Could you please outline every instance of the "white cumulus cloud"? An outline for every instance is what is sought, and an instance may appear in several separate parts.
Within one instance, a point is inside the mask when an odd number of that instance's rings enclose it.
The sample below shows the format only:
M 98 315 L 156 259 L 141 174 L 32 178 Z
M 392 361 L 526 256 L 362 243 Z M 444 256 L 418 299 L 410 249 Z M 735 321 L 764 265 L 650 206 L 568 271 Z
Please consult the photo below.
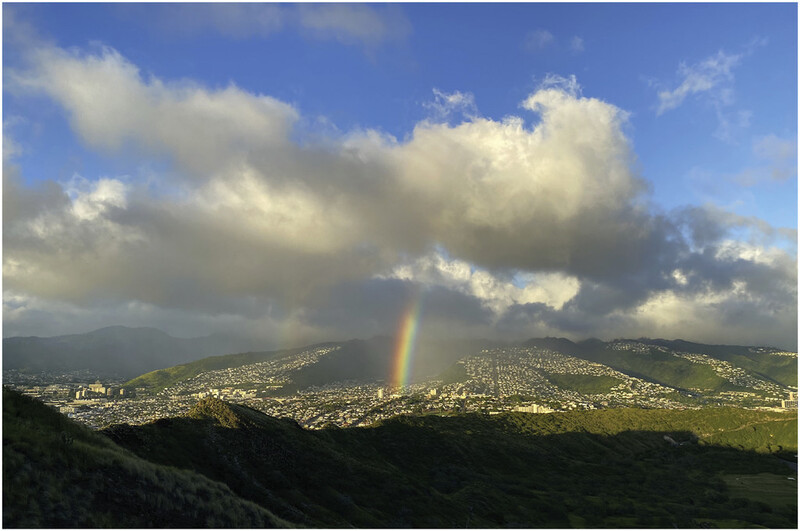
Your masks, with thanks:
M 100 47 L 87 52 L 45 47 L 33 52 L 29 68 L 7 73 L 12 88 L 51 99 L 65 109 L 73 128 L 87 147 L 111 154 L 132 148 L 145 160 L 168 161 L 171 170 L 161 177 L 178 192 L 162 195 L 137 178 L 78 178 L 60 184 L 39 175 L 36 188 L 25 184 L 19 169 L 4 161 L 4 285 L 9 301 L 36 301 L 35 311 L 15 311 L 13 326 L 22 331 L 48 307 L 102 308 L 146 308 L 158 316 L 197 314 L 201 322 L 213 315 L 240 316 L 244 323 L 289 321 L 309 337 L 340 325 L 340 330 L 390 331 L 412 283 L 430 286 L 429 318 L 450 327 L 456 319 L 464 329 L 497 330 L 518 335 L 534 330 L 598 335 L 603 331 L 641 330 L 660 307 L 653 302 L 667 295 L 688 303 L 711 292 L 716 297 L 706 327 L 719 331 L 730 321 L 756 335 L 758 330 L 734 319 L 746 307 L 763 318 L 796 305 L 795 256 L 780 250 L 729 254 L 731 231 L 744 226 L 765 235 L 770 226 L 698 209 L 673 218 L 651 210 L 625 129 L 627 113 L 610 103 L 583 95 L 576 78 L 551 75 L 521 103 L 521 115 L 494 120 L 462 111 L 477 107 L 468 92 L 435 93 L 443 110 L 462 109 L 461 121 L 421 121 L 403 141 L 374 130 L 353 131 L 299 144 L 292 135 L 302 112 L 290 104 L 236 87 L 210 88 L 185 80 L 164 80 L 145 74 L 114 50 Z

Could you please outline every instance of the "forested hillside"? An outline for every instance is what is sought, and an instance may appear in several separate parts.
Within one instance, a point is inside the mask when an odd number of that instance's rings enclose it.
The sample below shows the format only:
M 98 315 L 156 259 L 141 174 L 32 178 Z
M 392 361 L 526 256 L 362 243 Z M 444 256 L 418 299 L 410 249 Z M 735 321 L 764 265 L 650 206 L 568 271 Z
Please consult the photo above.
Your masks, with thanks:
M 616 410 L 542 415 L 523 414 L 399 417 L 370 428 L 305 431 L 290 420 L 273 419 L 248 408 L 208 398 L 197 405 L 186 418 L 168 419 L 139 427 L 115 426 L 104 432 L 121 445 L 156 462 L 192 469 L 227 484 L 237 493 L 288 520 L 310 526 L 405 527 L 544 527 L 587 526 L 696 527 L 702 524 L 791 526 L 796 518 L 796 503 L 766 503 L 731 492 L 725 474 L 779 479 L 780 494 L 796 493 L 796 483 L 785 478 L 793 471 L 776 456 L 793 459 L 796 452 L 797 415 L 726 409 L 687 411 Z
M 259 527 L 295 525 L 317 527 L 673 527 L 794 527 L 797 517 L 796 474 L 787 461 L 797 462 L 797 414 L 722 408 L 680 411 L 627 409 L 546 414 L 509 413 L 500 415 L 402 416 L 365 428 L 304 430 L 291 420 L 273 418 L 246 407 L 210 398 L 199 402 L 186 417 L 165 419 L 141 426 L 117 425 L 100 432 L 90 431 L 31 399 L 8 391 L 4 392 L 4 526 L 15 527 Z
M 104 527 L 119 528 L 166 527 L 185 528 L 208 527 L 283 527 L 289 525 L 255 503 L 242 499 L 223 483 L 212 480 L 196 472 L 155 463 L 124 450 L 105 436 L 72 421 L 38 401 L 11 391 L 3 391 L 3 528 L 81 528 Z

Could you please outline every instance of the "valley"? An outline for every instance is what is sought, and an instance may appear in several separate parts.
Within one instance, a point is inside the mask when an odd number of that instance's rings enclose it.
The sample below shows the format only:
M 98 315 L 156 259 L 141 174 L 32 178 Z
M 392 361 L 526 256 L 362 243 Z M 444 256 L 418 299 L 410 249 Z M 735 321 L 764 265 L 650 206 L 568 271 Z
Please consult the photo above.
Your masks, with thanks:
M 449 415 L 472 412 L 492 415 L 511 411 L 546 412 L 634 407 L 652 409 L 690 409 L 727 406 L 770 410 L 796 407 L 796 387 L 785 383 L 796 382 L 796 354 L 763 347 L 724 347 L 656 340 L 623 340 L 573 343 L 567 340 L 537 339 L 514 345 L 461 344 L 451 348 L 421 346 L 417 360 L 422 368 L 433 367 L 434 372 L 417 369 L 408 383 L 399 387 L 390 381 L 394 343 L 388 338 L 373 338 L 284 350 L 217 356 L 145 374 L 131 380 L 109 382 L 125 394 L 74 399 L 76 388 L 62 382 L 56 394 L 50 381 L 31 386 L 31 376 L 5 371 L 5 384 L 41 399 L 94 429 L 117 423 L 142 424 L 160 418 L 184 415 L 200 398 L 212 397 L 242 404 L 275 417 L 290 418 L 306 428 L 366 426 L 402 414 Z M 72 384 L 84 390 L 87 384 Z

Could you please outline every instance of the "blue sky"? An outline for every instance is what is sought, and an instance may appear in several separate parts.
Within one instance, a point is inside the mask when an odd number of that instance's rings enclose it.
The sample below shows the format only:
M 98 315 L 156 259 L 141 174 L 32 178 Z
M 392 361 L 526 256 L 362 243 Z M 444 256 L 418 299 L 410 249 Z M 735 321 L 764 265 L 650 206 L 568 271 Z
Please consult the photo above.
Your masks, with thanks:
M 84 47 L 93 41 L 112 46 L 146 73 L 172 80 L 188 78 L 216 88 L 233 82 L 244 89 L 292 102 L 308 116 L 323 115 L 344 131 L 357 127 L 378 128 L 402 139 L 427 112 L 423 104 L 432 99 L 432 90 L 472 92 L 481 115 L 495 118 L 518 113 L 518 104 L 546 74 L 575 75 L 587 96 L 603 99 L 631 113 L 629 133 L 646 179 L 653 184 L 654 200 L 666 208 L 697 202 L 716 202 L 745 215 L 757 215 L 775 225 L 796 227 L 796 207 L 780 199 L 796 196 L 796 179 L 760 183 L 736 191 L 717 183 L 766 162 L 753 151 L 753 144 L 767 135 L 793 140 L 797 127 L 797 83 L 796 8 L 793 4 L 681 5 L 415 5 L 403 5 L 396 10 L 408 27 L 406 36 L 375 45 L 331 43 L 330 39 L 309 37 L 291 29 L 277 29 L 265 36 L 235 37 L 217 34 L 209 27 L 178 33 L 167 23 L 154 23 L 165 6 L 128 5 L 59 4 L 15 6 L 36 29 L 63 47 Z M 695 65 L 717 53 L 742 56 L 727 79 L 712 89 L 689 96 L 680 106 L 658 116 L 657 85 L 672 90 L 680 84 L 679 64 Z M 64 148 L 60 162 L 53 158 L 40 173 L 69 172 L 62 159 L 71 157 L 97 171 L 112 161 L 99 162 L 72 137 L 53 109 L 40 109 L 48 126 L 38 137 L 21 127 L 14 132 L 19 140 L 35 145 Z M 720 121 L 710 100 L 718 90 L 730 90 L 732 101 L 721 108 L 732 129 L 720 139 Z M 43 103 L 6 98 L 6 115 L 28 114 Z M 536 46 L 525 40 L 536 34 L 547 36 Z M 11 47 L 5 65 L 14 65 L 15 49 Z M 572 46 L 580 38 L 580 51 Z
M 573 247 L 549 249 L 550 240 L 528 245 L 512 239 L 542 222 L 516 213 L 518 199 L 505 197 L 499 188 L 479 189 L 500 173 L 474 177 L 478 193 L 450 206 L 439 196 L 412 197 L 448 212 L 478 212 L 504 224 L 476 223 L 475 232 L 454 230 L 452 217 L 395 220 L 392 227 L 339 247 L 312 244 L 313 252 L 352 253 L 355 248 L 377 253 L 364 262 L 340 266 L 360 275 L 331 275 L 325 293 L 363 282 L 384 287 L 417 283 L 458 294 L 474 305 L 481 332 L 522 336 L 543 332 L 569 336 L 680 333 L 679 323 L 655 330 L 640 316 L 659 311 L 679 313 L 680 299 L 699 315 L 712 309 L 720 314 L 709 330 L 688 330 L 697 339 L 718 339 L 737 314 L 755 327 L 770 321 L 767 298 L 754 307 L 755 294 L 736 292 L 759 282 L 720 263 L 734 241 L 750 247 L 735 257 L 759 267 L 782 267 L 796 307 L 797 145 L 797 5 L 785 4 L 402 4 L 318 5 L 4 4 L 4 169 L 16 175 L 21 198 L 44 193 L 43 183 L 53 183 L 76 204 L 90 197 L 95 211 L 109 214 L 104 201 L 129 215 L 111 220 L 154 253 L 156 236 L 145 222 L 131 221 L 136 200 L 146 209 L 165 200 L 163 193 L 192 198 L 233 184 L 229 166 L 204 173 L 185 159 L 196 150 L 208 152 L 208 139 L 177 138 L 183 126 L 201 128 L 212 119 L 201 110 L 191 118 L 180 104 L 191 86 L 221 105 L 251 105 L 263 95 L 291 109 L 284 138 L 300 159 L 260 153 L 259 138 L 240 139 L 234 125 L 219 134 L 219 158 L 243 159 L 264 186 L 303 182 L 303 193 L 322 193 L 308 160 L 355 151 L 364 165 L 330 186 L 350 214 L 364 204 L 381 205 L 379 196 L 353 198 L 352 173 L 364 172 L 372 182 L 397 181 L 407 191 L 414 173 L 445 162 L 422 160 L 436 144 L 477 161 L 467 168 L 489 167 L 497 154 L 470 148 L 473 135 L 501 135 L 510 146 L 509 130 L 498 126 L 511 116 L 523 119 L 519 142 L 534 141 L 537 127 L 551 120 L 565 138 L 546 147 L 561 158 L 545 167 L 524 156 L 527 171 L 514 166 L 514 183 L 533 208 L 563 180 L 567 204 L 589 205 L 593 186 L 606 187 L 619 204 L 597 192 L 598 215 L 565 216 L 557 227 L 568 239 L 599 219 L 653 227 L 635 252 L 610 237 L 611 254 L 630 256 L 661 247 L 655 235 L 683 249 L 663 272 L 646 258 L 627 278 L 635 289 L 605 272 L 611 262 L 583 268 Z M 172 323 L 174 332 L 192 335 L 220 315 L 231 330 L 263 328 L 264 313 L 251 308 L 280 307 L 300 337 L 391 332 L 393 318 L 367 324 L 357 311 L 346 324 L 309 321 L 310 307 L 343 311 L 324 296 L 286 296 L 255 280 L 232 291 L 217 285 L 206 296 L 231 299 L 223 308 L 198 306 L 136 291 L 139 280 L 123 275 L 112 283 L 132 286 L 130 290 L 78 287 L 63 266 L 19 267 L 44 246 L 11 230 L 18 221 L 5 217 L 4 305 L 4 334 L 60 332 L 105 323 L 102 314 L 133 324 Z M 100 105 L 120 84 L 147 94 L 140 102 L 165 120 L 154 134 L 118 111 L 98 122 L 92 113 L 126 107 Z M 718 224 L 704 229 L 719 236 L 712 251 L 697 239 L 675 244 L 674 229 L 689 237 L 688 218 Z M 782 319 L 766 333 L 736 338 L 761 342 L 780 329 L 782 344 L 796 345 L 796 332 Z M 543 98 L 551 88 L 584 110 L 542 113 L 565 102 Z M 98 105 L 80 100 L 82 76 L 93 75 Z M 344 232 L 375 222 L 361 212 L 341 225 Z M 531 279 L 526 294 L 508 292 L 507 279 Z M 508 249 L 480 239 L 493 231 L 509 237 Z M 96 67 L 137 73 L 111 79 L 91 70 Z M 611 158 L 599 160 L 594 149 L 626 157 L 623 170 Z M 586 299 L 610 291 L 598 314 Z M 579 137 L 597 125 L 599 136 L 570 144 L 570 136 Z M 430 329 L 459 329 L 445 317 Z M 562 169 L 578 159 L 587 174 Z M 704 254 L 717 261 L 700 267 L 695 258 Z M 451 277 L 465 263 L 472 277 Z M 452 163 L 452 185 L 458 186 L 460 167 Z M 314 203 L 297 192 L 291 205 Z M 53 280 L 38 290 L 37 274 Z M 565 254 L 563 261 L 532 257 Z M 479 205 L 480 193 L 498 193 Z M 663 278 L 690 278 L 671 286 Z M 129 248 L 109 263 L 123 263 Z M 232 86 L 239 96 L 221 97 Z M 263 230 L 265 220 L 247 218 Z M 540 95 L 527 109 L 522 102 Z M 405 230 L 427 235 L 408 238 Z

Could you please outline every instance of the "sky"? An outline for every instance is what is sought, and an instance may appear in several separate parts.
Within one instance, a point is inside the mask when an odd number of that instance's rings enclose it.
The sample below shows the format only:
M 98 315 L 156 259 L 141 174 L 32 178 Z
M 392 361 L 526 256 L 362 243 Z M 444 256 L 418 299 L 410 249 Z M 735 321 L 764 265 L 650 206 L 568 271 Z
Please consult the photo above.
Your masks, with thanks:
M 408 307 L 418 308 L 420 336 L 519 339 L 546 336 L 602 339 L 652 337 L 797 349 L 797 5 L 789 4 L 3 4 L 3 336 L 76 334 L 109 325 L 152 326 L 183 337 L 222 333 L 256 338 L 267 348 L 396 333 Z

